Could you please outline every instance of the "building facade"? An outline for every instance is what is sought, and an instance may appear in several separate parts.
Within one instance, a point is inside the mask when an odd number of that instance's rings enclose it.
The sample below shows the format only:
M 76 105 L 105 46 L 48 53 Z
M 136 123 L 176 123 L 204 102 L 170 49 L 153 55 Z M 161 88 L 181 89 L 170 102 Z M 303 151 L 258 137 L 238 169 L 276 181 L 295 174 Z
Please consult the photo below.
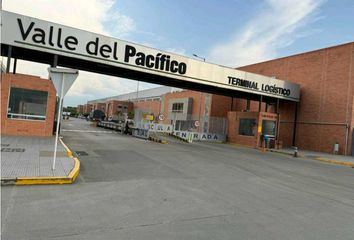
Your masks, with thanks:
M 177 131 L 194 131 L 202 133 L 222 133 L 227 135 L 227 141 L 259 148 L 263 135 L 268 135 L 274 138 L 274 145 L 287 147 L 296 146 L 302 149 L 332 153 L 334 149 L 334 144 L 339 144 L 339 154 L 354 155 L 353 139 L 354 117 L 354 43 L 340 45 L 241 67 L 237 69 L 267 76 L 286 80 L 301 85 L 301 95 L 299 103 L 282 100 L 270 102 L 244 99 L 236 95 L 232 97 L 168 87 L 161 87 L 104 98 L 90 101 L 77 107 L 79 113 L 88 114 L 93 110 L 99 109 L 105 113 L 108 119 L 115 114 L 137 112 L 140 116 L 153 115 L 153 122 L 172 124 Z M 20 135 L 49 136 L 53 133 L 54 118 L 56 103 L 56 94 L 55 89 L 51 81 L 37 77 L 19 74 L 2 73 L 1 86 L 1 134 Z
M 34 76 L 19 74 L 2 73 L 1 78 L 1 134 L 10 135 L 35 136 L 51 136 L 53 133 L 54 120 L 56 101 L 56 91 L 51 81 Z
M 98 103 L 94 103 L 93 106 L 93 110 L 99 110 L 103 112 L 106 112 L 106 103 L 104 102 L 96 102 Z
M 279 136 L 285 146 L 297 146 L 302 149 L 332 153 L 333 149 L 335 143 L 339 143 L 339 154 L 351 154 L 353 150 L 354 106 L 354 43 L 349 43 L 341 45 L 264 62 L 250 65 L 238 68 L 242 70 L 283 79 L 300 84 L 301 88 L 301 93 L 300 102 L 296 107 L 296 103 L 281 102 L 279 110 L 280 116 L 280 125 Z M 247 100 L 238 100 L 240 106 L 244 106 Z M 254 104 L 251 110 L 255 111 L 258 104 Z
M 84 105 L 77 105 L 76 109 L 78 114 L 83 114 L 84 112 Z
M 86 104 L 84 104 L 83 107 L 83 114 L 87 114 L 91 113 L 91 112 L 93 109 L 93 105 L 88 103 Z
M 185 90 L 155 93 L 154 100 L 149 101 L 142 99 L 134 101 L 134 108 L 151 113 L 157 116 L 163 115 L 163 120 L 155 120 L 165 123 L 173 123 L 177 129 L 205 131 L 220 131 L 220 128 L 211 127 L 214 118 L 228 118 L 228 141 L 251 146 L 259 146 L 264 121 L 273 126 L 274 130 L 275 145 L 288 147 L 296 146 L 302 149 L 332 153 L 334 149 L 334 144 L 339 143 L 339 154 L 345 154 L 349 155 L 353 153 L 354 101 L 354 43 L 340 45 L 250 65 L 237 68 L 245 71 L 281 79 L 300 84 L 301 88 L 301 95 L 299 104 L 282 100 L 278 102 L 263 102 L 238 98 L 237 95 L 230 97 Z M 243 131 L 253 136 L 242 135 Z M 269 123 L 272 118 L 274 123 Z
M 120 115 L 124 115 L 124 114 L 128 115 L 129 113 L 133 112 L 134 107 L 132 102 L 115 100 L 110 100 L 105 103 L 105 110 L 106 108 L 105 114 L 108 119 L 113 119 L 114 117 L 115 116 Z

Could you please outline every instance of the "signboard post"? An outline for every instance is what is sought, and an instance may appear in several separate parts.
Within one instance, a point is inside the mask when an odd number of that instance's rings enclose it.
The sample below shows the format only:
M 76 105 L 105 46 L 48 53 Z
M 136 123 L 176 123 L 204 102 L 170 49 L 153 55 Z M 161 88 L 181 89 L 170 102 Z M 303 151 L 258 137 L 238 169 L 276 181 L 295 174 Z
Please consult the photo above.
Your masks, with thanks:
M 72 69 L 56 68 L 48 68 L 49 75 L 51 80 L 52 80 L 54 86 L 59 97 L 59 105 L 57 118 L 56 133 L 54 151 L 52 170 L 55 170 L 56 157 L 58 140 L 58 136 L 61 116 L 63 99 L 67 92 L 70 88 L 77 77 L 80 71 Z

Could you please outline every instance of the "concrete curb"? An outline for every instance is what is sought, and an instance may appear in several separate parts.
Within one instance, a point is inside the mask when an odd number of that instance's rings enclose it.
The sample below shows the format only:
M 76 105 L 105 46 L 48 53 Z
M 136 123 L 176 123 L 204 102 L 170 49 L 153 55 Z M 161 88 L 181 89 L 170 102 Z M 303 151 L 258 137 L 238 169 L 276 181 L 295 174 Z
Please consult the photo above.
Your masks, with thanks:
M 171 133 L 168 133 L 169 135 L 179 140 L 184 142 L 189 143 L 188 140 L 181 137 L 175 135 Z
M 76 179 L 79 174 L 80 168 L 80 161 L 75 157 L 73 157 L 73 153 L 72 152 L 66 145 L 62 140 L 60 137 L 59 139 L 61 143 L 67 151 L 67 155 L 74 160 L 74 166 L 70 172 L 68 176 L 59 176 L 37 177 L 19 177 L 15 179 L 2 179 L 1 181 L 1 185 L 28 185 L 61 184 L 72 184 Z
M 165 140 L 162 140 L 157 138 L 151 137 L 147 138 L 151 141 L 157 142 L 162 144 L 166 144 L 169 143 Z
M 233 143 L 226 143 L 232 146 L 246 149 L 257 149 L 251 146 L 239 144 Z
M 60 138 L 59 136 L 59 139 L 61 143 L 67 152 L 67 156 L 69 157 L 73 157 L 73 153 L 72 152 L 63 141 L 61 136 Z
M 315 157 L 317 158 L 313 158 L 316 160 L 328 163 L 339 165 L 351 167 L 354 167 L 354 163 L 350 162 L 341 161 L 330 159 L 319 157 Z
M 350 162 L 335 160 L 321 157 L 317 157 L 313 158 L 307 157 L 304 155 L 298 155 L 299 157 L 309 159 L 323 162 L 331 164 L 339 165 L 343 166 L 354 167 L 354 163 Z M 287 155 L 292 156 L 294 155 L 292 153 L 288 153 L 275 150 L 268 150 L 271 152 Z

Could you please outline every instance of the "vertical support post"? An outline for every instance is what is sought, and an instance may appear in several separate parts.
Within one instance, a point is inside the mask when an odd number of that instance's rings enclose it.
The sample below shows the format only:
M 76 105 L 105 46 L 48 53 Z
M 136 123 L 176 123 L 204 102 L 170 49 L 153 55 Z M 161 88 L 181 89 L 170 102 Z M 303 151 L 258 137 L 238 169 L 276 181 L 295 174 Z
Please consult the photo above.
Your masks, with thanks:
M 292 145 L 295 146 L 296 139 L 296 135 L 297 121 L 298 104 L 296 101 L 295 106 L 295 110 L 294 123 L 293 134 Z
M 277 115 L 277 123 L 276 128 L 277 126 L 276 133 L 276 139 L 274 140 L 278 141 L 279 140 L 280 130 L 280 115 L 279 111 L 280 101 L 278 98 L 276 102 L 276 107 L 275 111 Z
M 57 67 L 58 61 L 58 55 L 54 55 L 53 62 L 51 65 L 51 67 Z
M 63 72 L 62 74 L 61 92 L 60 94 L 59 105 L 57 120 L 56 135 L 55 142 L 54 155 L 52 168 L 53 172 L 55 169 L 56 157 L 58 141 L 59 128 L 61 116 L 61 111 L 63 99 L 64 83 L 65 80 Z
M 201 104 L 202 100 L 202 92 L 200 92 L 199 105 L 199 112 L 198 116 L 199 114 L 198 119 L 199 123 L 198 130 L 200 132 L 202 132 L 201 127 L 202 129 L 201 124 L 202 121 L 201 120 L 201 116 L 202 102 Z M 203 122 L 204 124 L 204 121 Z
M 247 111 L 250 111 L 250 101 L 251 100 L 247 99 L 247 103 L 246 108 Z
M 293 157 L 298 157 L 298 148 L 296 147 L 294 147 L 294 152 Z
M 277 126 L 276 137 L 276 141 L 279 140 L 280 126 L 280 116 L 279 111 L 280 101 L 281 100 L 277 99 L 276 104 L 276 109 L 275 109 L 277 116 Z
M 53 58 L 53 63 L 52 61 L 51 67 L 57 67 L 58 59 L 58 55 L 55 54 Z M 59 97 L 60 96 L 56 97 L 56 103 L 55 110 L 58 114 L 58 108 L 57 110 L 58 104 L 59 99 L 60 101 Z M 50 77 L 49 78 L 50 80 Z
M 158 114 L 160 117 L 161 113 L 161 103 L 163 100 L 161 96 L 160 95 L 159 106 L 159 112 Z
M 265 105 L 266 103 L 265 108 L 265 112 L 269 111 L 268 110 L 268 103 L 266 101 Z
M 276 104 L 276 113 L 279 114 L 279 99 L 278 97 Z
M 137 81 L 137 89 L 136 93 L 137 91 L 136 96 L 136 100 L 138 103 L 139 93 L 139 87 L 140 81 Z
M 349 130 L 350 132 L 349 124 L 346 124 L 345 127 L 345 143 L 344 156 L 347 156 L 348 144 L 348 138 L 350 133 Z M 354 140 L 354 139 L 352 140 L 353 142 Z
M 258 112 L 261 112 L 261 109 L 263 97 L 261 94 L 259 104 L 259 108 Z
M 12 54 L 12 46 L 9 46 L 8 49 L 7 60 L 6 73 L 9 73 L 10 71 L 11 60 Z
M 17 58 L 15 58 L 14 61 L 13 70 L 13 74 L 17 73 L 16 72 L 17 64 Z

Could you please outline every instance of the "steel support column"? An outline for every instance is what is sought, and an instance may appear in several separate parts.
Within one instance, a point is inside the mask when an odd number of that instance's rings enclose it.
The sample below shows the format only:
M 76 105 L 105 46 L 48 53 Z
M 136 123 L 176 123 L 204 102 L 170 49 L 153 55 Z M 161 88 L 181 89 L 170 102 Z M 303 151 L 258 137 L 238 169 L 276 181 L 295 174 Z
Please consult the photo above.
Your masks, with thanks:
M 292 145 L 295 146 L 296 139 L 296 135 L 297 121 L 298 105 L 297 101 L 295 104 L 295 110 L 294 123 L 293 134 Z
M 13 74 L 17 73 L 16 72 L 17 64 L 17 58 L 15 58 L 14 61 L 13 70 Z
M 12 46 L 9 46 L 8 49 L 7 60 L 6 73 L 9 73 L 10 71 L 11 60 L 12 54 Z
M 276 106 L 276 113 L 279 114 L 279 99 L 277 99 Z
M 259 108 L 258 112 L 261 112 L 261 109 L 263 97 L 261 94 L 259 104 Z
M 58 63 L 58 55 L 54 55 L 53 62 L 51 65 L 51 67 L 57 67 Z

